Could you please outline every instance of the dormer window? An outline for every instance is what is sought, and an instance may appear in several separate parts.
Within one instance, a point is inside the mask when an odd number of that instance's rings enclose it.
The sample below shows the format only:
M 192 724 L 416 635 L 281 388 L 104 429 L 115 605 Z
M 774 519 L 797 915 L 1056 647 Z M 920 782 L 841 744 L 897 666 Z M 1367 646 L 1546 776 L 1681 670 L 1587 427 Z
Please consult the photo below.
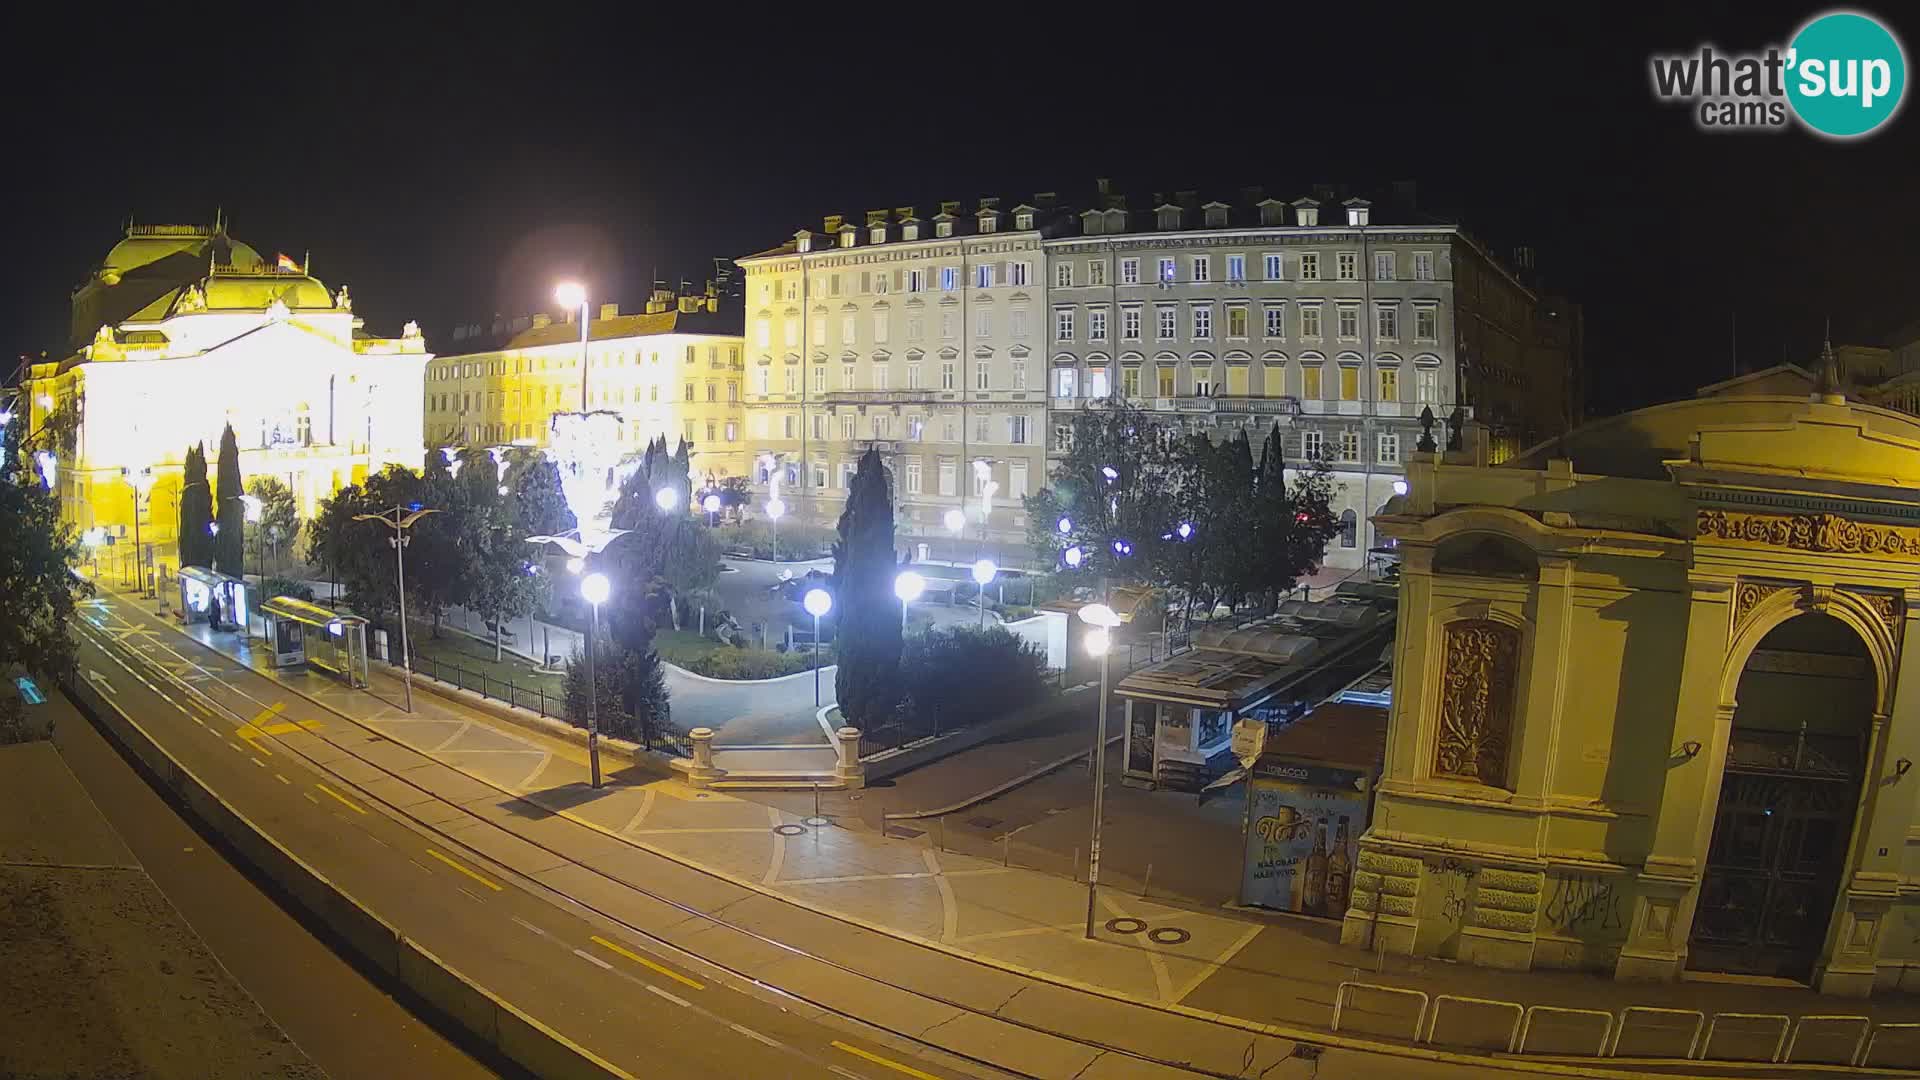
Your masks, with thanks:
M 1318 202 L 1311 199 L 1302 199 L 1293 203 L 1295 207 L 1297 224 L 1304 227 L 1316 227 L 1318 223 Z
M 920 227 L 919 222 L 910 222 L 902 224 L 902 240 L 911 241 L 919 239 Z
M 796 250 L 800 253 L 805 253 L 811 251 L 811 233 L 803 230 L 796 234 Z
M 846 226 L 841 229 L 839 233 L 839 246 L 842 248 L 850 248 L 854 247 L 856 243 L 857 232 L 852 226 Z
M 979 219 L 979 232 L 983 234 L 993 233 L 997 231 L 997 215 L 993 214 L 982 214 Z
M 1023 212 L 1016 215 L 1016 228 L 1020 230 L 1031 230 L 1034 226 L 1034 215 L 1030 212 Z
M 935 223 L 935 233 L 936 237 L 944 238 L 952 236 L 953 224 L 952 220 L 942 220 Z
M 1276 200 L 1266 200 L 1259 203 L 1260 224 L 1264 226 L 1278 226 L 1284 224 L 1284 205 Z
M 1163 206 L 1157 209 L 1157 228 L 1164 230 L 1174 230 L 1179 228 L 1181 224 L 1181 209 L 1176 206 Z
M 1087 235 L 1098 235 L 1104 233 L 1104 223 L 1102 213 L 1095 211 L 1087 211 L 1081 215 L 1083 220 L 1083 233 Z
M 1367 226 L 1370 222 L 1370 203 L 1363 199 L 1355 198 L 1344 203 L 1347 213 L 1347 221 L 1350 226 Z
M 877 225 L 870 228 L 870 243 L 877 244 L 881 244 L 886 242 L 886 226 L 882 225 Z
M 1223 228 L 1229 225 L 1229 207 L 1220 203 L 1208 203 L 1205 208 L 1205 223 L 1208 228 Z

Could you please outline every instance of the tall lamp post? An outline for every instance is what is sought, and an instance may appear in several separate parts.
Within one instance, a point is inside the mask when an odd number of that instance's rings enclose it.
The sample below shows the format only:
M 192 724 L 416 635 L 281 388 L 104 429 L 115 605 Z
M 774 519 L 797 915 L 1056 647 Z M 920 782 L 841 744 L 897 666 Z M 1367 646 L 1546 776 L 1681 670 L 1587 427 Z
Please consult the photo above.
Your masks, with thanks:
M 594 657 L 597 647 L 598 610 L 610 595 L 610 581 L 604 573 L 593 572 L 581 579 L 581 595 L 590 605 L 590 629 L 586 652 L 587 661 L 588 705 L 587 710 L 588 732 L 587 741 L 590 761 L 591 787 L 597 791 L 602 785 L 597 720 L 597 684 L 594 668 Z
M 1111 643 L 1111 631 L 1120 621 L 1116 613 L 1106 604 L 1096 603 L 1080 607 L 1078 617 L 1094 628 L 1088 633 L 1086 642 L 1089 653 L 1100 658 L 1101 666 L 1098 714 L 1091 756 L 1093 784 L 1085 936 L 1090 940 L 1094 936 L 1096 897 L 1099 871 L 1104 784 L 1104 754 L 1106 741 Z
M 392 529 L 394 535 L 387 539 L 396 552 L 397 601 L 405 694 L 405 712 L 412 713 L 411 674 L 411 660 L 404 602 L 404 549 L 410 542 L 409 529 L 423 517 L 440 511 L 430 508 L 422 508 L 417 502 L 408 507 L 398 506 L 378 514 L 360 514 L 354 516 L 354 521 L 378 521 Z
M 908 612 L 908 605 L 923 593 L 925 586 L 925 579 L 915 571 L 905 571 L 897 575 L 894 585 L 894 591 L 901 603 L 902 618 L 901 623 L 903 637 L 907 630 Z
M 815 705 L 817 710 L 821 703 L 821 695 L 819 675 L 820 619 L 832 609 L 832 595 L 823 589 L 817 588 L 808 591 L 803 598 L 803 607 L 813 617 L 814 631 L 812 664 L 814 675 Z
M 122 475 L 129 483 L 133 490 L 133 512 L 135 547 L 135 565 L 139 596 L 146 599 L 149 595 L 143 545 L 141 538 L 140 522 L 143 502 L 148 500 L 155 478 L 151 466 L 145 466 L 136 471 L 128 467 L 122 467 Z
M 717 515 L 721 508 L 722 501 L 717 494 L 709 493 L 704 498 L 701 504 L 709 519 L 710 528 L 715 527 Z
M 993 560 L 983 558 L 974 563 L 971 572 L 972 579 L 976 583 L 978 592 L 977 601 L 979 612 L 979 626 L 984 630 L 984 599 L 986 586 L 993 581 L 997 573 L 997 567 Z
M 233 498 L 243 503 L 244 520 L 253 526 L 256 534 L 256 571 L 260 578 L 260 586 L 264 590 L 263 545 L 262 530 L 258 527 L 263 515 L 263 502 L 259 497 L 249 493 L 244 493 Z M 251 635 L 251 614 L 247 613 L 247 632 Z M 265 638 L 264 625 L 261 636 Z M 244 535 L 241 542 L 244 546 Z M 244 581 L 244 570 L 241 577 Z M 259 601 L 256 597 L 256 608 Z
M 589 361 L 588 351 L 589 341 L 589 323 L 588 298 L 584 286 L 576 282 L 564 282 L 556 287 L 555 300 L 565 307 L 578 309 L 581 332 L 580 345 L 581 391 L 580 412 L 585 413 L 590 411 L 588 385 Z

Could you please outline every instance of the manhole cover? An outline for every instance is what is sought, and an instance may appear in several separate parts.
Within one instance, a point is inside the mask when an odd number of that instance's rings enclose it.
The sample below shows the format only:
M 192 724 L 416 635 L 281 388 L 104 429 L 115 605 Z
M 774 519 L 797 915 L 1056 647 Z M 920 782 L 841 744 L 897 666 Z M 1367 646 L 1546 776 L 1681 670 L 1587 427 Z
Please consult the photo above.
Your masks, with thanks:
M 990 830 L 1002 824 L 1004 819 L 983 815 L 967 819 L 967 824 L 983 830 Z
M 816 828 L 828 826 L 832 824 L 832 819 L 821 816 L 810 816 L 803 819 L 803 823 L 808 826 Z
M 789 837 L 803 835 L 806 833 L 806 829 L 800 825 L 790 824 L 781 824 L 772 828 L 772 831 L 776 834 Z
M 1158 927 L 1148 933 L 1148 939 L 1154 943 L 1168 946 L 1183 944 L 1191 939 L 1191 933 L 1178 927 Z
M 1143 920 L 1130 917 L 1116 917 L 1108 920 L 1104 925 L 1109 932 L 1120 934 L 1136 934 L 1147 929 L 1147 923 Z
M 917 829 L 901 825 L 897 825 L 888 827 L 887 834 L 903 838 L 917 838 L 925 835 L 925 830 Z

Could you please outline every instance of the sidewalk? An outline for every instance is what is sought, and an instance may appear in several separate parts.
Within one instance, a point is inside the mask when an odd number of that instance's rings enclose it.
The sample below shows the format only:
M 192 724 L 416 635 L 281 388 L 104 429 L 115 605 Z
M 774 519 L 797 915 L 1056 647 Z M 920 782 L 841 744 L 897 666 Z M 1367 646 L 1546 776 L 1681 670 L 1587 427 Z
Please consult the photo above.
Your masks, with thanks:
M 702 791 L 628 770 L 597 795 L 586 790 L 580 749 L 521 731 L 431 695 L 417 694 L 415 715 L 399 713 L 396 681 L 377 670 L 372 693 L 353 691 L 313 675 L 272 676 L 366 728 L 464 772 L 478 783 L 514 793 L 538 811 L 508 814 L 504 825 L 537 840 L 552 817 L 565 818 L 729 883 L 860 928 L 931 948 L 924 961 L 886 970 L 885 977 L 909 984 L 937 967 L 937 954 L 967 957 L 1007 971 L 1131 1000 L 1299 1030 L 1327 1030 L 1339 982 L 1350 980 L 1534 1004 L 1616 1010 L 1628 1004 L 1728 1012 L 1866 1015 L 1882 1021 L 1920 1021 L 1920 1003 L 1906 996 L 1859 1001 L 1822 998 L 1803 988 L 1689 982 L 1670 985 L 1624 985 L 1586 974 L 1502 972 L 1433 961 L 1375 957 L 1337 946 L 1334 924 L 1283 917 L 1256 918 L 1108 886 L 1100 892 L 1101 926 L 1094 942 L 1082 938 L 1087 890 L 1075 881 L 980 854 L 946 851 L 938 831 L 883 835 L 872 829 L 808 825 L 805 811 Z M 1144 849 L 1180 847 L 1188 839 L 1156 830 L 1118 800 L 1106 832 L 1136 828 L 1149 836 Z M 621 844 L 574 859 L 617 875 Z M 246 663 L 253 658 L 229 635 L 195 634 Z M 1383 1033 L 1405 1032 L 1410 1021 L 1387 1010 L 1370 1014 Z M 848 802 L 884 802 L 885 788 L 848 794 Z M 845 962 L 863 964 L 871 947 L 850 949 Z M 761 900 L 754 919 L 777 917 Z M 1343 1027 L 1359 1026 L 1354 1008 Z

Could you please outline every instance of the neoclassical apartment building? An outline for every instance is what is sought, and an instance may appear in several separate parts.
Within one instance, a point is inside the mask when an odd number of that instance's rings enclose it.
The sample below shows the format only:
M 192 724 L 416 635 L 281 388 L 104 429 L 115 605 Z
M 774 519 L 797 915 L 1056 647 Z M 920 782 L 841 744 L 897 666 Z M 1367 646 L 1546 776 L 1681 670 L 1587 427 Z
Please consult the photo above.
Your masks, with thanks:
M 1274 422 L 1282 427 L 1289 462 L 1324 457 L 1337 475 L 1336 509 L 1346 526 L 1327 554 L 1328 566 L 1359 568 L 1376 543 L 1368 519 L 1394 494 L 1430 406 L 1439 441 L 1456 422 L 1497 461 L 1567 430 L 1580 413 L 1581 320 L 1578 306 L 1531 286 L 1531 256 L 1522 249 L 1511 268 L 1455 224 L 1418 213 L 1404 187 L 1376 201 L 1326 188 L 1283 201 L 1252 187 L 1212 201 L 1186 191 L 1130 199 L 1103 182 L 1077 207 L 1044 193 L 1024 202 L 943 203 L 929 219 L 912 207 L 868 211 L 859 222 L 835 215 L 777 248 L 738 260 L 747 280 L 748 434 L 762 484 L 772 461 L 801 513 L 831 524 L 859 452 L 878 446 L 895 472 L 901 539 L 931 558 L 973 559 L 979 551 L 1021 564 L 1030 559 L 1019 496 L 1039 489 L 1070 438 L 1073 414 L 1120 396 L 1184 428 L 1222 438 L 1243 427 L 1256 442 Z M 958 536 L 944 522 L 956 507 L 967 516 Z
M 1202 201 L 1197 192 L 1157 193 L 1145 207 L 1103 186 L 1067 235 L 1048 238 L 1047 342 L 1051 456 L 1067 449 L 1073 413 L 1118 394 L 1188 430 L 1224 437 L 1244 426 L 1255 443 L 1277 421 L 1289 463 L 1324 457 L 1336 472 L 1336 511 L 1345 526 L 1328 551 L 1327 566 L 1359 567 L 1375 543 L 1368 520 L 1404 482 L 1403 461 L 1418 443 L 1422 410 L 1433 409 L 1438 440 L 1457 409 L 1497 461 L 1567 429 L 1576 414 L 1579 311 L 1563 300 L 1544 299 L 1525 282 L 1458 227 L 1414 213 L 1405 198 L 1375 202 L 1326 190 L 1285 201 L 1248 188 L 1225 200 Z
M 831 526 L 840 512 L 859 456 L 871 446 L 886 456 L 895 481 L 897 533 L 918 557 L 970 560 L 983 555 L 1022 562 L 1029 558 L 1021 498 L 1045 484 L 1047 408 L 1043 352 L 1047 270 L 1042 226 L 1063 216 L 1051 198 L 1039 195 L 1031 204 L 985 199 L 963 213 L 959 203 L 946 203 L 924 218 L 914 206 L 869 211 L 861 222 L 830 214 L 819 232 L 803 229 L 779 247 L 737 260 L 745 275 L 748 441 L 762 488 L 778 470 L 784 499 L 799 518 Z M 966 517 L 957 532 L 946 523 L 955 509 Z
M 575 314 L 558 321 L 546 314 L 457 326 L 451 334 L 451 354 L 438 358 L 426 370 L 424 414 L 429 445 L 550 445 L 550 418 L 555 413 L 605 409 L 619 414 L 618 438 L 636 452 L 657 436 L 690 442 L 692 474 L 696 480 L 744 475 L 749 464 L 742 430 L 744 361 L 738 307 L 714 285 L 703 294 L 656 287 L 642 311 L 622 313 L 616 303 L 602 304 L 589 322 L 586 348 L 587 370 L 581 370 L 582 334 Z

